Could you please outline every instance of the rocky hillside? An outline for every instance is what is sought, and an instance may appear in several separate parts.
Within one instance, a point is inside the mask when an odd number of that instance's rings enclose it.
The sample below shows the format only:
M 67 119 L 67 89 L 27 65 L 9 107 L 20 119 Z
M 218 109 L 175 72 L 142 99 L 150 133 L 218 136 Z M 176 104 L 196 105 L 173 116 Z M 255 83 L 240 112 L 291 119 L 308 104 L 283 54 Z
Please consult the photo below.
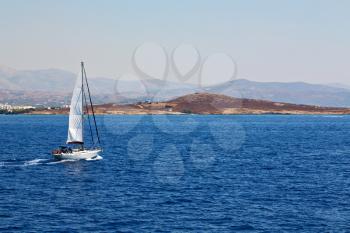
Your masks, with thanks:
M 203 93 L 197 93 L 195 94 L 186 95 L 167 102 L 159 102 L 131 104 L 124 105 L 112 104 L 96 105 L 95 109 L 97 114 L 350 114 L 350 109 L 346 108 L 338 108 L 324 107 L 305 105 L 300 105 L 285 103 L 260 100 L 233 98 L 228 96 L 215 94 Z M 67 114 L 69 109 L 60 109 L 58 110 L 44 110 L 31 112 L 34 114 Z

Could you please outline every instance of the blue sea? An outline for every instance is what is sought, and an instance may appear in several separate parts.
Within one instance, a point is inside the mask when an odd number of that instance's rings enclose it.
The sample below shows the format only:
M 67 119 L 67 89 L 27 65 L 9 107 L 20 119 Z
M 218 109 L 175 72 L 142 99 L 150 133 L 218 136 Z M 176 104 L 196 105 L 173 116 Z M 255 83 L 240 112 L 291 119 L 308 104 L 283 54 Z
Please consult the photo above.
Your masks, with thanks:
M 192 115 L 170 116 L 97 116 L 103 149 L 102 156 L 90 161 L 54 161 L 49 152 L 66 141 L 68 116 L 52 116 L 0 115 L 0 231 L 7 232 L 241 232 L 350 232 L 350 116 L 334 116 L 250 115 L 228 116 L 213 115 L 207 116 Z

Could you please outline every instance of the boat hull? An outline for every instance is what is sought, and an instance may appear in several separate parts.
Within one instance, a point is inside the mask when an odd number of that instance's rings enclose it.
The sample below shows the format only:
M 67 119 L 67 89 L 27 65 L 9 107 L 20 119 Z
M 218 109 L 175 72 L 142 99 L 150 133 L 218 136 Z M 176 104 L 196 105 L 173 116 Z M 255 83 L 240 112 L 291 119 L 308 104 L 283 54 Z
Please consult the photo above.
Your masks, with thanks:
M 87 150 L 71 151 L 73 152 L 63 153 L 59 153 L 53 154 L 54 158 L 60 160 L 66 159 L 69 160 L 82 160 L 93 159 L 97 157 L 101 151 L 101 149 L 93 149 L 89 150 L 85 149 Z

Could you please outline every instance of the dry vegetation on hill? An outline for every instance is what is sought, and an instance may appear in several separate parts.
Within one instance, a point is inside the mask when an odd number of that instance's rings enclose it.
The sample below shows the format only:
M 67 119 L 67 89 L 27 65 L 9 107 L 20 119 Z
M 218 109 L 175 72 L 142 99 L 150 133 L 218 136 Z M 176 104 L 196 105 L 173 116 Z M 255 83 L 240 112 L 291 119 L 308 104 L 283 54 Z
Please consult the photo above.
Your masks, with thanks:
M 300 105 L 259 100 L 249 99 L 242 99 L 234 98 L 223 95 L 203 93 L 196 93 L 194 94 L 186 95 L 167 102 L 141 103 L 124 105 L 111 104 L 95 105 L 95 112 L 98 114 L 191 114 L 189 113 L 196 114 L 350 114 L 350 109 L 346 108 L 337 108 L 323 107 L 304 105 Z M 58 109 L 54 110 L 37 110 L 30 113 L 32 114 L 67 114 L 70 109 Z

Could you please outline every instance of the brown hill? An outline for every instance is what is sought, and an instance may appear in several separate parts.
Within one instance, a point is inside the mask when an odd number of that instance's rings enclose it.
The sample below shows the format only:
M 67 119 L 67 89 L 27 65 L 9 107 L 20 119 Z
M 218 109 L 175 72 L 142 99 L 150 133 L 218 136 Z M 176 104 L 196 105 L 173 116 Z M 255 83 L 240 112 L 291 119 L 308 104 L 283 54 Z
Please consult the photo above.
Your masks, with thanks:
M 323 107 L 306 105 L 301 105 L 261 100 L 232 98 L 224 95 L 201 93 L 197 93 L 195 94 L 187 95 L 176 99 L 167 103 L 172 105 L 174 111 L 183 112 L 183 111 L 201 114 L 226 114 L 255 113 L 259 114 L 263 113 L 290 114 L 324 114 L 333 113 L 338 114 L 349 113 L 350 109 L 342 108 Z
M 350 114 L 350 109 L 346 108 L 338 108 L 324 107 L 305 105 L 301 105 L 284 103 L 250 99 L 244 99 L 234 98 L 223 95 L 203 93 L 196 93 L 194 94 L 186 95 L 167 102 L 162 102 L 142 103 L 123 105 L 110 104 L 96 105 L 95 110 L 97 114 L 181 114 L 185 113 L 202 114 Z M 40 111 L 36 110 L 31 114 L 64 114 L 68 113 L 68 109 L 61 109 L 57 110 L 46 110 Z

